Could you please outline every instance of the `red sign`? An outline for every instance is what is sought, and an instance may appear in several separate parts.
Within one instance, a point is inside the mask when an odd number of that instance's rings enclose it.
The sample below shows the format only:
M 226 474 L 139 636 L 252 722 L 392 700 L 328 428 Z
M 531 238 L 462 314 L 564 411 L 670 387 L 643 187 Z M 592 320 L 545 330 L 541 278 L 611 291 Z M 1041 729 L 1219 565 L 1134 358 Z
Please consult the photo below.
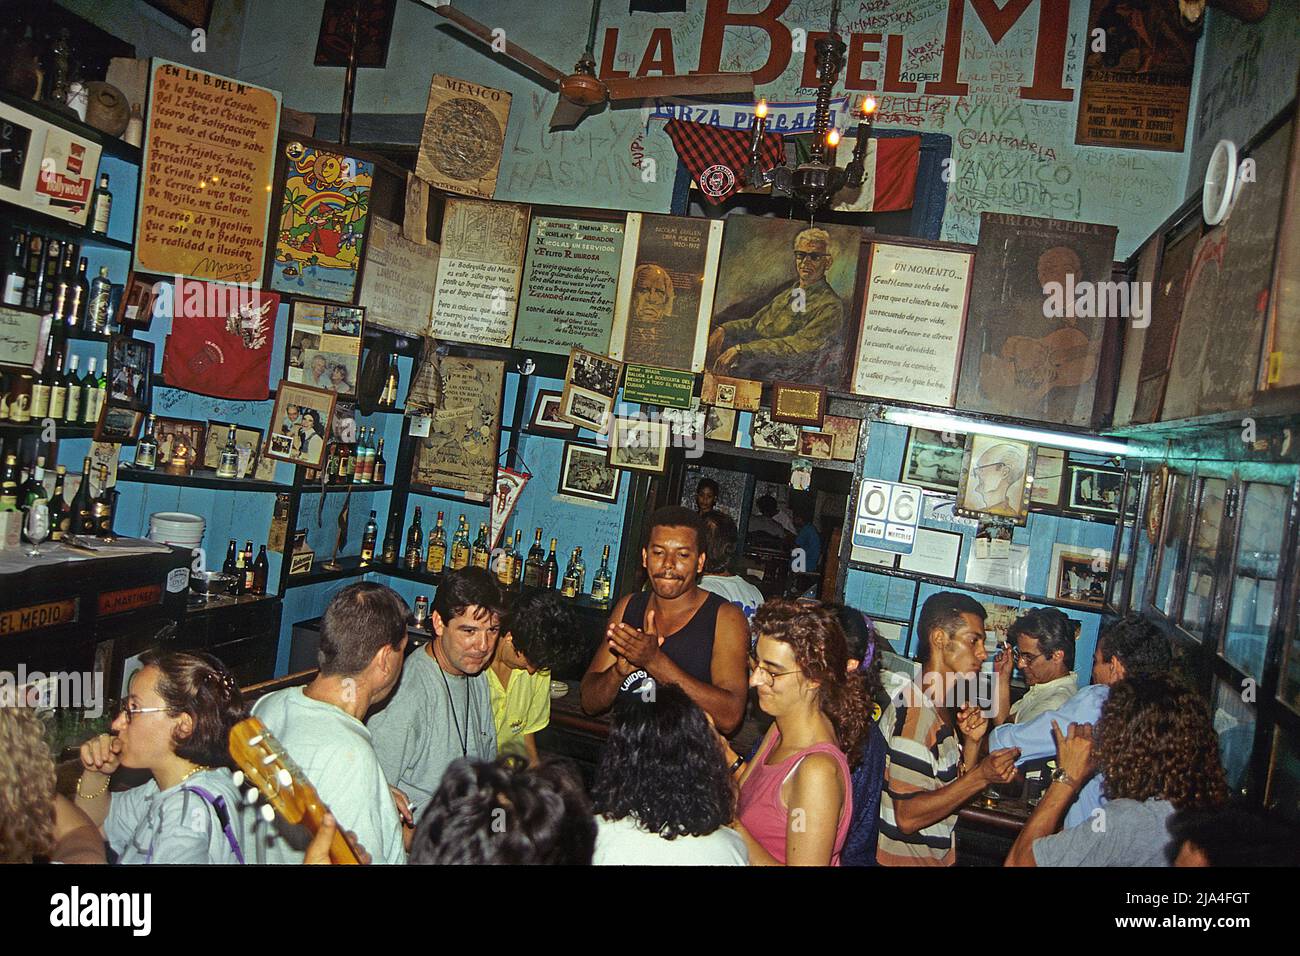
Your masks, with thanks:
M 98 613 L 100 617 L 126 612 L 142 607 L 154 605 L 161 603 L 162 587 L 155 584 L 100 593 L 98 601 Z

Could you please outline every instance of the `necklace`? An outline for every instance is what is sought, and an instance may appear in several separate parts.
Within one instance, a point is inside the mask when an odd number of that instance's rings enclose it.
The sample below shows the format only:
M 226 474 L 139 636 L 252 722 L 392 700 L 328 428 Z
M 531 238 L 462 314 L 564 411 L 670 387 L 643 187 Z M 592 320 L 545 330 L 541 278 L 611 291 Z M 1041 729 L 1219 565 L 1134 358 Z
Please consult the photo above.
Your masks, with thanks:
M 460 742 L 463 757 L 467 757 L 468 741 L 470 726 L 470 717 L 469 712 L 470 696 L 469 679 L 465 677 L 465 710 L 466 718 L 465 727 L 463 732 L 451 698 L 450 686 L 442 666 L 435 656 L 435 663 L 444 684 L 457 735 Z
M 183 783 L 191 777 L 202 771 L 212 769 L 209 767 L 200 765 L 196 765 L 195 767 L 182 776 L 178 784 Z

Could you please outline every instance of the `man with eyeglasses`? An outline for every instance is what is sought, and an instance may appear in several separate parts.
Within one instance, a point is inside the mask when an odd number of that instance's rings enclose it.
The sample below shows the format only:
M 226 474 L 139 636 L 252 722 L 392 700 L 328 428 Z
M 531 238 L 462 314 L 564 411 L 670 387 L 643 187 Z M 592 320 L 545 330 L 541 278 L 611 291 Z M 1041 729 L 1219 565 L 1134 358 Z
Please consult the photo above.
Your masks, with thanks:
M 1075 623 L 1060 610 L 1053 608 L 1033 608 L 1014 621 L 1007 633 L 1010 648 L 1000 653 L 995 665 L 998 680 L 996 685 L 997 713 L 993 722 L 999 726 L 1008 722 L 1026 723 L 1041 714 L 1062 707 L 1079 689 L 1077 676 L 1073 671 L 1075 652 Z M 1010 701 L 1010 688 L 1013 666 L 1018 666 L 1028 686 L 1028 692 L 1013 705 Z
M 844 303 L 825 278 L 833 263 L 829 233 L 823 228 L 808 228 L 796 235 L 793 251 L 796 280 L 792 285 L 781 288 L 769 303 L 748 318 L 720 323 L 711 334 L 709 344 L 710 369 L 716 373 L 766 380 L 785 379 L 831 383 L 840 380 L 840 355 L 843 350 Z

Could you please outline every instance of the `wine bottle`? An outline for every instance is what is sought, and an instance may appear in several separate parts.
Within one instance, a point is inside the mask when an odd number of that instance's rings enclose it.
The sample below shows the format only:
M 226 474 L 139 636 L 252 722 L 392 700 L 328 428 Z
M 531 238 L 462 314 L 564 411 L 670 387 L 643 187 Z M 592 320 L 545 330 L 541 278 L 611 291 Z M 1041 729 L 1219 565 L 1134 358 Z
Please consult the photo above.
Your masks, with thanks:
M 83 328 L 90 295 L 90 290 L 87 272 L 88 264 L 86 257 L 80 257 L 76 274 L 71 283 L 64 316 L 64 325 L 68 328 Z
M 556 558 L 557 538 L 551 538 L 550 549 L 542 570 L 541 587 L 551 589 L 555 588 L 559 579 L 558 562 Z
M 543 566 L 545 562 L 541 543 L 542 537 L 542 528 L 537 528 L 535 534 L 535 541 L 529 551 L 525 562 L 523 576 L 523 586 L 530 588 L 541 587 Z
M 353 482 L 358 485 L 368 483 L 366 472 L 367 451 L 366 446 L 366 428 L 362 427 L 357 430 L 357 440 L 354 451 L 355 459 Z
M 253 578 L 252 593 L 259 596 L 266 595 L 269 572 L 269 563 L 266 551 L 266 547 L 264 543 L 260 548 L 257 558 L 253 565 Z
M 62 261 L 62 241 L 55 239 L 50 239 L 46 242 L 38 310 L 45 312 L 52 312 Z
M 470 561 L 470 548 L 469 531 L 465 515 L 461 514 L 458 527 L 454 535 L 451 550 L 451 567 L 453 571 L 459 570 L 468 566 Z
M 64 497 L 64 487 L 66 475 L 66 467 L 60 464 L 56 469 L 54 492 L 49 505 L 49 523 L 51 540 L 61 540 L 70 527 L 71 523 L 71 514 L 69 506 Z
M 236 429 L 235 425 L 229 425 L 227 441 L 220 454 L 219 462 L 215 477 L 222 478 L 236 478 L 239 472 L 238 463 L 238 452 L 236 442 Z
M 71 357 L 71 364 L 66 377 L 66 391 L 63 421 L 70 423 L 78 422 L 81 414 L 82 380 L 78 373 L 79 356 L 74 353 Z
M 422 564 L 423 552 L 422 509 L 417 506 L 413 523 L 408 532 L 404 562 L 405 566 L 408 570 L 419 570 Z
M 145 433 L 137 443 L 135 452 L 134 463 L 136 467 L 152 471 L 156 468 L 158 445 L 155 432 L 156 428 L 156 416 L 150 413 L 146 426 Z
M 109 174 L 101 174 L 99 184 L 95 190 L 92 197 L 91 232 L 97 235 L 107 236 L 112 202 L 112 194 L 109 190 Z
M 17 483 L 18 476 L 17 455 L 12 453 L 6 456 L 2 470 L 0 470 L 0 483 L 9 482 Z
M 96 527 L 93 507 L 93 499 L 90 492 L 91 458 L 87 456 L 83 462 L 83 469 L 78 490 L 70 506 L 72 526 L 74 533 L 80 535 L 94 535 Z
M 593 601 L 603 607 L 609 604 L 611 592 L 611 577 L 608 566 L 610 547 L 607 543 L 604 547 L 601 564 L 594 578 L 591 594 Z
M 33 310 L 38 308 L 43 288 L 45 271 L 44 262 L 44 237 L 34 232 L 29 235 L 27 254 L 26 271 L 23 288 L 22 306 Z
M 377 538 L 377 531 L 376 512 L 371 509 L 363 534 L 361 549 L 361 557 L 360 566 L 365 567 L 370 566 L 374 558 L 375 549 Z
M 25 256 L 28 237 L 26 232 L 20 230 L 12 235 L 7 250 L 8 256 L 5 266 L 2 301 L 7 305 L 21 306 L 23 301 L 23 292 L 26 279 Z
M 57 421 L 63 420 L 65 411 L 68 391 L 68 385 L 64 370 L 65 352 L 56 348 L 54 358 L 55 362 L 54 374 L 51 380 L 48 416 Z
M 426 567 L 426 571 L 434 574 L 443 572 L 446 562 L 447 543 L 444 525 L 444 513 L 440 510 L 437 514 L 436 524 L 429 534 Z
M 75 283 L 74 260 L 69 261 L 74 247 L 69 241 L 64 247 L 57 274 L 54 278 L 54 291 L 51 309 L 54 323 L 67 327 L 66 317 L 68 305 Z
M 578 571 L 581 548 L 575 548 L 571 554 L 562 579 L 561 593 L 564 598 L 574 599 L 581 593 L 582 587 Z
M 39 421 L 49 416 L 50 397 L 53 384 L 57 374 L 56 367 L 56 337 L 51 334 L 48 338 L 44 362 L 40 378 L 34 381 L 31 387 L 30 417 Z
M 253 554 L 253 546 L 251 540 L 246 542 L 245 548 L 243 553 L 244 565 L 244 583 L 243 587 L 244 593 L 254 593 L 256 569 Z
M 381 563 L 391 565 L 397 563 L 398 543 L 400 539 L 400 528 L 390 515 L 384 539 L 383 548 L 381 554 Z
M 226 590 L 228 594 L 235 595 L 239 593 L 239 584 L 242 579 L 236 555 L 236 539 L 229 539 L 228 549 L 222 568 L 222 574 L 231 576 L 231 581 Z
M 384 438 L 380 436 L 375 455 L 373 473 L 372 477 L 374 483 L 383 484 L 385 479 L 386 465 L 386 461 L 383 454 Z
M 480 528 L 472 549 L 471 562 L 473 566 L 487 570 L 490 562 L 490 549 L 488 545 L 487 527 L 486 523 L 480 523 Z
M 98 394 L 98 385 L 96 371 L 97 357 L 91 356 L 88 360 L 88 370 L 81 382 L 81 408 L 80 423 L 85 424 L 95 424 L 98 420 L 98 409 L 97 404 Z
M 45 460 L 43 456 L 37 458 L 31 474 L 18 490 L 19 505 L 24 514 L 22 540 L 31 541 L 26 535 L 26 515 L 35 502 L 47 502 L 48 496 L 44 486 L 44 466 Z
M 386 382 L 381 399 L 381 404 L 390 407 L 396 406 L 397 400 L 397 395 L 400 379 L 396 355 L 392 355 L 390 362 L 390 366 Z
M 94 534 L 100 537 L 110 537 L 112 533 L 114 492 L 108 485 L 108 470 L 106 466 L 99 466 L 101 478 L 101 494 L 92 501 L 92 513 L 95 525 Z
M 110 317 L 110 306 L 112 287 L 107 266 L 101 266 L 97 277 L 91 282 L 85 322 L 85 331 L 97 334 L 104 334 L 108 329 Z

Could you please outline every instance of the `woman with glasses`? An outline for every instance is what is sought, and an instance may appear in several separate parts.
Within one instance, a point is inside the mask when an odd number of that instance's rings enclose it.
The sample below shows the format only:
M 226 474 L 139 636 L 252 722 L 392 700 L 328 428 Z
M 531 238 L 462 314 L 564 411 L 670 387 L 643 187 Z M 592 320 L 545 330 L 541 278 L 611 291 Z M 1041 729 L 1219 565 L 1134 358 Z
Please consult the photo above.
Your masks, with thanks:
M 229 769 L 228 736 L 232 726 L 246 715 L 241 694 L 229 672 L 218 660 L 206 654 L 149 652 L 141 658 L 142 668 L 131 677 L 130 694 L 112 724 L 113 733 L 96 736 L 81 747 L 83 771 L 76 788 L 76 803 L 99 827 L 120 863 L 242 863 L 244 838 L 239 816 L 240 796 Z M 150 781 L 123 792 L 110 792 L 111 776 L 121 767 L 149 771 Z
M 752 761 L 742 772 L 735 827 L 747 844 L 752 865 L 838 865 L 853 813 L 850 764 L 859 762 L 871 718 L 862 675 L 848 673 L 845 635 L 832 611 L 787 600 L 769 600 L 755 613 L 751 627 L 758 638 L 751 664 L 750 686 L 756 688 L 761 709 L 775 718 Z M 723 752 L 730 766 L 738 767 L 744 762 L 729 747 Z

